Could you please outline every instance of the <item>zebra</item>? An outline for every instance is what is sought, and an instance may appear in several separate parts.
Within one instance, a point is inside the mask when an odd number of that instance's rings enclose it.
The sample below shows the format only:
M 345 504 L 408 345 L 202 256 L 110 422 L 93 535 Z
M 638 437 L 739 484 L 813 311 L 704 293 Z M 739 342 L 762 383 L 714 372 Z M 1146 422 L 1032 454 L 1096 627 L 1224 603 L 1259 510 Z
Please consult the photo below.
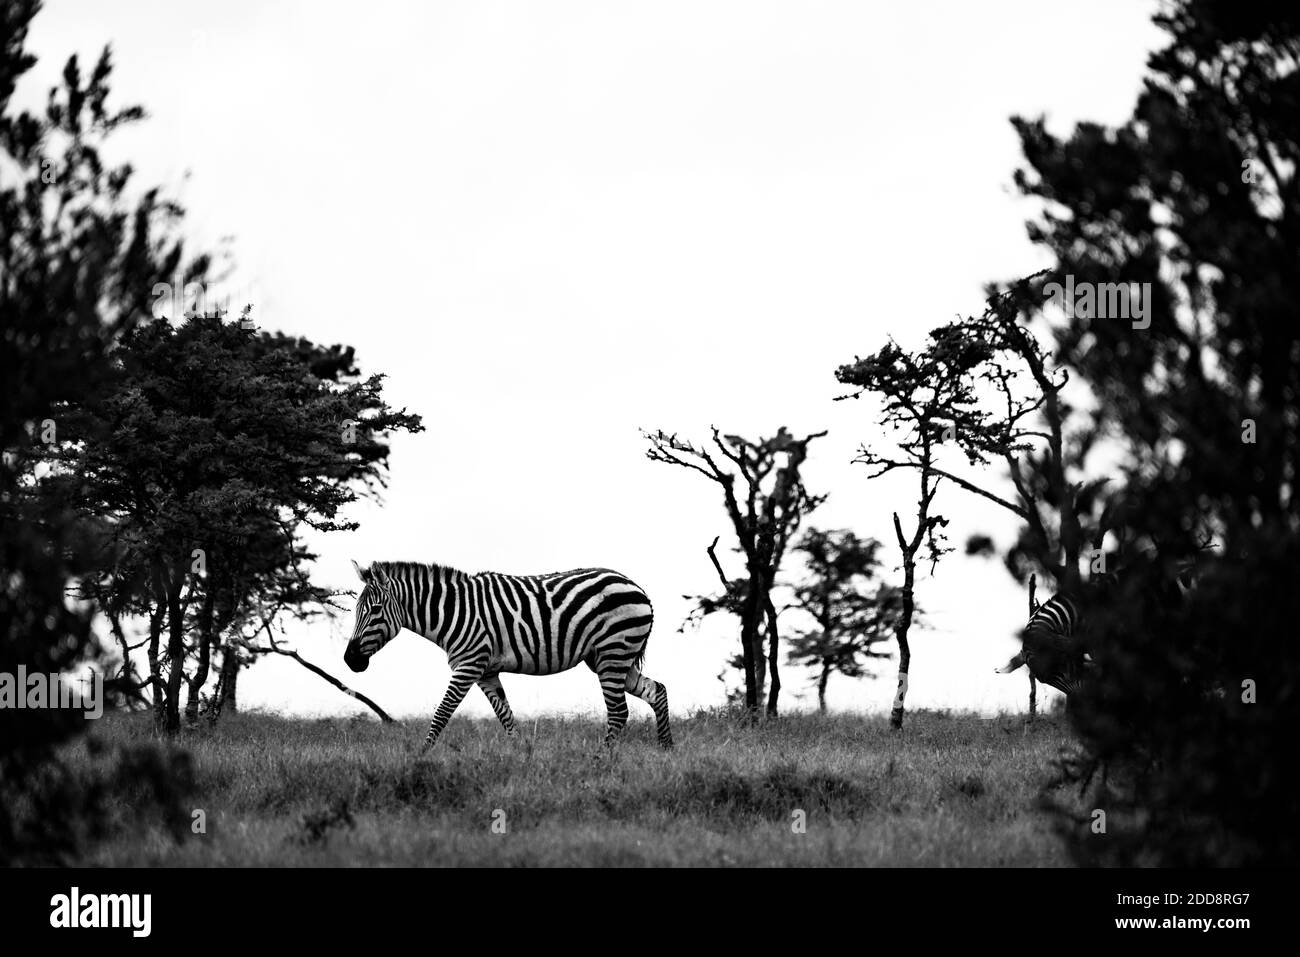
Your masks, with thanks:
M 1088 651 L 1087 624 L 1084 611 L 1085 605 L 1093 607 L 1117 587 L 1123 569 L 1117 569 L 1099 575 L 1080 588 L 1074 596 L 1059 593 L 1035 611 L 1021 634 L 1023 648 L 1006 665 L 994 670 L 1005 675 L 1026 664 L 1035 680 L 1050 685 L 1068 696 L 1077 691 L 1082 681 L 1098 667 Z M 1196 556 L 1169 559 L 1156 567 L 1156 573 L 1147 587 L 1155 589 L 1155 599 L 1170 609 L 1185 600 L 1194 587 L 1200 570 Z M 1225 697 L 1221 685 L 1216 685 L 1204 693 L 1220 698 Z M 1143 557 L 1147 563 L 1162 561 L 1158 553 Z M 1208 541 L 1199 547 L 1203 550 L 1209 545 Z
M 481 688 L 508 736 L 514 736 L 517 727 L 498 674 L 504 672 L 537 675 L 555 674 L 585 663 L 598 676 L 608 715 L 605 745 L 611 746 L 627 722 L 626 691 L 648 703 L 655 713 L 658 742 L 665 750 L 672 747 L 666 687 L 640 670 L 654 615 L 648 596 L 626 576 L 606 568 L 586 568 L 529 577 L 486 572 L 470 574 L 445 566 L 407 562 L 375 562 L 367 569 L 352 562 L 364 586 L 357 601 L 354 633 L 344 653 L 344 663 L 354 672 L 366 671 L 370 658 L 404 628 L 423 636 L 446 651 L 453 675 L 430 726 L 422 748 L 432 747 L 472 684 Z
M 1081 602 L 1064 594 L 1057 594 L 1034 612 L 1022 633 L 1022 650 L 995 672 L 1003 674 L 1010 673 L 1026 664 L 1035 679 L 1068 695 L 1076 691 L 1092 663 L 1083 643 L 1083 610 Z

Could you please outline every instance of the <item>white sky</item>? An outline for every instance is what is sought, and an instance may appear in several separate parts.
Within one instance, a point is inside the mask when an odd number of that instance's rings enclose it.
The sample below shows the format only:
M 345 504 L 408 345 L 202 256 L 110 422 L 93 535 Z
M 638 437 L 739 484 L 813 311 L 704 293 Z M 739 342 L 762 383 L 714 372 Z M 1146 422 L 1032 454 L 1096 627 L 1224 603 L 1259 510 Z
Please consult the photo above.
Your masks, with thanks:
M 1045 114 L 1059 132 L 1081 118 L 1118 124 L 1132 109 L 1147 52 L 1161 43 L 1147 4 L 1114 0 L 1060 3 L 590 2 L 319 3 L 230 0 L 217 4 L 51 0 L 34 22 L 28 47 L 42 58 L 24 92 L 39 98 L 73 51 L 89 66 L 106 40 L 114 44 L 116 104 L 143 103 L 152 118 L 117 139 L 145 183 L 162 183 L 188 206 L 188 231 L 210 245 L 231 235 L 237 288 L 256 290 L 257 323 L 324 342 L 354 344 L 364 371 L 388 373 L 388 400 L 425 416 L 426 433 L 395 439 L 387 500 L 354 508 L 360 531 L 319 540 L 318 580 L 341 588 L 355 585 L 349 560 L 404 559 L 521 573 L 606 564 L 637 579 L 657 605 L 646 671 L 667 685 L 675 713 L 721 702 L 717 671 L 738 642 L 728 620 L 679 636 L 686 594 L 712 590 L 717 580 L 703 550 L 716 534 L 732 541 L 716 487 L 700 476 L 646 461 L 639 426 L 706 438 L 709 424 L 748 435 L 828 430 L 804 470 L 810 488 L 833 495 L 811 523 L 881 537 L 894 565 L 890 512 L 908 513 L 916 496 L 908 479 L 869 483 L 850 461 L 859 442 L 880 438 L 867 404 L 836 402 L 835 366 L 982 307 L 981 285 L 1048 266 L 1023 233 L 1032 209 L 1010 186 L 1020 156 L 1008 116 Z M 1026 677 L 992 674 L 1015 650 L 1026 597 L 997 561 L 966 560 L 960 547 L 974 530 L 1011 540 L 1013 520 L 949 487 L 938 499 L 958 551 L 918 586 L 929 624 L 914 635 L 910 705 L 990 710 L 1024 708 Z M 356 677 L 340 661 L 351 620 L 292 633 L 300 651 L 400 715 L 431 715 L 449 674 L 442 651 L 407 632 Z M 264 660 L 241 679 L 241 703 L 298 714 L 347 714 L 358 708 L 290 660 Z M 584 668 L 557 677 L 504 677 L 516 714 L 603 711 L 595 678 Z M 831 707 L 886 710 L 893 696 L 893 663 L 877 681 L 831 680 Z M 786 706 L 815 707 L 805 675 L 786 668 Z M 462 712 L 489 716 L 483 696 L 473 691 Z

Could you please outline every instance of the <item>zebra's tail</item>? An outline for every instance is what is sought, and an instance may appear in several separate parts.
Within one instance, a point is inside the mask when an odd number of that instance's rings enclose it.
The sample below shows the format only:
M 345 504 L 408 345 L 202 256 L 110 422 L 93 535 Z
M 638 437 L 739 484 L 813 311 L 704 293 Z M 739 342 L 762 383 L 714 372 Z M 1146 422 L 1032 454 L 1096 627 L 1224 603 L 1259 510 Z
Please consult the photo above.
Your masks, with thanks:
M 1003 674 L 1011 673 L 1020 667 L 1025 663 L 1025 656 L 1023 651 L 1007 661 L 1009 662 L 1002 667 L 994 670 L 996 673 Z
M 648 648 L 648 643 L 653 631 L 653 609 L 651 605 L 650 612 L 650 628 L 634 661 L 634 666 L 637 670 L 641 670 Z M 649 603 L 647 597 L 647 605 Z

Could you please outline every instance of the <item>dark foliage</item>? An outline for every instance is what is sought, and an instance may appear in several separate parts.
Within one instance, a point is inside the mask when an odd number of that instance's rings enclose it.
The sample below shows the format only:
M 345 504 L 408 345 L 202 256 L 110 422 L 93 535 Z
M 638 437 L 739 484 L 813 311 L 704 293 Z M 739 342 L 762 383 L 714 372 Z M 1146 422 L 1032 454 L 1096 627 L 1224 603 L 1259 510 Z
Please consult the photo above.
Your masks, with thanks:
M 116 338 L 147 312 L 152 285 L 176 273 L 183 251 L 171 233 L 180 211 L 150 191 L 134 201 L 127 198 L 130 167 L 106 167 L 100 157 L 101 145 L 116 129 L 143 116 L 139 108 L 108 109 L 111 62 L 107 48 L 87 77 L 73 56 L 41 113 L 15 112 L 10 102 L 17 82 L 36 61 L 25 49 L 28 27 L 40 4 L 20 1 L 0 4 L 0 163 L 5 169 L 0 191 L 0 523 L 0 673 L 59 674 L 99 656 L 91 633 L 91 610 L 68 599 L 67 588 L 92 568 L 95 523 L 76 513 L 65 499 L 36 492 L 36 471 L 63 423 L 63 409 L 95 393 L 108 371 L 107 354 Z M 82 838 L 99 833 L 107 820 L 106 802 L 115 782 L 133 778 L 132 762 L 151 759 L 125 755 L 118 772 L 90 779 L 59 762 L 56 750 L 85 729 L 80 710 L 0 709 L 0 862 L 61 860 Z M 202 275 L 206 259 L 190 262 L 188 275 Z
M 1116 131 L 1082 123 L 1066 141 L 1050 135 L 1041 121 L 1016 121 L 1029 169 L 1016 175 L 1022 190 L 1051 204 L 1030 233 L 1056 256 L 1055 280 L 1151 283 L 1147 325 L 1110 317 L 1065 316 L 1057 338 L 1064 360 L 1098 397 L 1092 429 L 1122 449 L 1123 461 L 1107 500 L 1110 527 L 1127 559 L 1095 610 L 1090 642 L 1098 674 L 1070 708 L 1084 750 L 1064 766 L 1064 780 L 1080 786 L 1098 782 L 1096 807 L 1108 813 L 1104 835 L 1074 821 L 1065 828 L 1078 861 L 1087 863 L 1185 865 L 1296 864 L 1300 800 L 1293 741 L 1300 720 L 1300 655 L 1296 654 L 1300 553 L 1300 281 L 1300 29 L 1276 4 L 1267 15 L 1236 4 L 1183 0 L 1157 17 L 1172 41 L 1151 59 L 1151 73 L 1130 121 Z

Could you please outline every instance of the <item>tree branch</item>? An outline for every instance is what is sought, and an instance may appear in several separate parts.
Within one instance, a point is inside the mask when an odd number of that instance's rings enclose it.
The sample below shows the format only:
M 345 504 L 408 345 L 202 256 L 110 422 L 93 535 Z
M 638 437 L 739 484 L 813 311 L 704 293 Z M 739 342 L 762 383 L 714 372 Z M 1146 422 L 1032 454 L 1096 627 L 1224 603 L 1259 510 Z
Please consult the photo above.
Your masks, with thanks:
M 715 536 L 715 538 L 710 546 L 706 550 L 717 572 L 725 594 L 730 588 L 730 584 L 718 559 L 715 552 L 720 536 Z
M 375 712 L 383 723 L 393 723 L 393 719 L 378 705 L 367 696 L 351 688 L 319 667 L 303 658 L 295 651 L 282 649 L 272 642 L 271 647 L 267 649 L 253 649 L 254 651 L 264 653 L 268 651 L 291 658 L 344 693 L 366 705 Z

